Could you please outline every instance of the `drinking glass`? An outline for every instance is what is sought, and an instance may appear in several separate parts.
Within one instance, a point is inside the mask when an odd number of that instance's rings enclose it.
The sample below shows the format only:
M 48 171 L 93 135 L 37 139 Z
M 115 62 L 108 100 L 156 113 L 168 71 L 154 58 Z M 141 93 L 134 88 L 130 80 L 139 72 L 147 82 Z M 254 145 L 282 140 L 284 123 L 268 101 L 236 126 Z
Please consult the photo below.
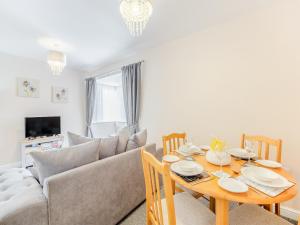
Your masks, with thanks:
M 223 173 L 223 155 L 224 157 L 223 152 L 216 152 L 216 156 L 220 164 L 220 173 Z
M 247 164 L 250 165 L 251 165 L 251 160 L 250 162 L 251 158 L 251 153 L 255 152 L 254 151 L 254 146 L 253 142 L 247 141 L 245 143 L 245 149 L 248 154 L 248 160 Z

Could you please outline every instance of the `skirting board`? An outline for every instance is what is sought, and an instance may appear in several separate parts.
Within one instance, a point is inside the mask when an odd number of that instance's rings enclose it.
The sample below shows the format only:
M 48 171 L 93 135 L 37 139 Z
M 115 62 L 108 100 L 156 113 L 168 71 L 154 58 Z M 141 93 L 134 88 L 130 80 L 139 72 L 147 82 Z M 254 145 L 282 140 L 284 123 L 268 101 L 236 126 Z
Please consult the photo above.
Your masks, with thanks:
M 16 168 L 17 166 L 17 168 L 21 167 L 21 162 L 16 162 L 14 163 L 7 164 L 1 165 L 0 164 L 0 169 L 9 168 Z
M 300 212 L 299 210 L 292 209 L 288 207 L 284 206 L 282 206 L 280 207 L 281 213 L 280 212 L 281 216 L 283 216 L 293 220 L 297 221 L 299 220 Z

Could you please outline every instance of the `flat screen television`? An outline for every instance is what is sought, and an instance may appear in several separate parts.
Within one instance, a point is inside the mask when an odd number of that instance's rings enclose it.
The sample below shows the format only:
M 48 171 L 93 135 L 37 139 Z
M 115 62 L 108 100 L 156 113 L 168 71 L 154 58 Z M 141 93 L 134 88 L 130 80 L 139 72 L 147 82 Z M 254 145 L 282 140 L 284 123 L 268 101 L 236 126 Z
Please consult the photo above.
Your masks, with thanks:
M 32 138 L 36 137 L 45 136 L 50 136 L 57 135 L 61 133 L 61 130 L 60 117 L 58 116 L 54 117 L 29 117 L 25 118 L 25 137 L 27 138 L 32 137 Z

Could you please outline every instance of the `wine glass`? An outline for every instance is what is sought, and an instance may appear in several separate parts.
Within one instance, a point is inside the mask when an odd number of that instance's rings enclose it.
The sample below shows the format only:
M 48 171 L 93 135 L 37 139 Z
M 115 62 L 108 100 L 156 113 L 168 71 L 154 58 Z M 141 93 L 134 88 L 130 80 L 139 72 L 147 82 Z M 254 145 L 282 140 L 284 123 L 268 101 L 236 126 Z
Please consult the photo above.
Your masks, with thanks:
M 217 151 L 216 154 L 216 156 L 220 166 L 220 174 L 223 174 L 223 155 L 224 157 L 223 152 Z
M 188 150 L 189 152 L 190 150 L 190 149 L 192 146 L 193 145 L 192 138 L 191 136 L 187 136 L 185 141 L 185 145 Z M 191 156 L 193 155 L 188 155 L 190 156 L 186 156 L 185 159 L 189 161 L 194 161 L 193 157 Z
M 192 143 L 192 137 L 191 136 L 187 136 L 186 139 L 186 143 L 184 143 L 188 146 L 192 146 L 193 141 Z
M 247 164 L 250 165 L 251 165 L 251 161 L 249 160 L 251 160 L 251 156 L 254 151 L 254 143 L 249 141 L 246 141 L 245 144 L 245 149 L 247 153 L 248 159 L 248 160 Z

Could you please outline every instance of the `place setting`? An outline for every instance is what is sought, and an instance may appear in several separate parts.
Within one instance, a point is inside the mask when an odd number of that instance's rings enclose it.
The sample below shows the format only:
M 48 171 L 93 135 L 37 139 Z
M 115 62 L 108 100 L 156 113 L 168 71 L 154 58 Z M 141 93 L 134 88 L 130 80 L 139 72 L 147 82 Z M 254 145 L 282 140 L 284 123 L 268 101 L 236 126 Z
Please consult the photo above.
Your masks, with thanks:
M 195 155 L 203 155 L 206 153 L 202 150 L 203 149 L 199 147 L 195 145 L 194 145 L 191 139 L 192 138 L 188 139 L 187 140 L 187 141 L 176 150 L 177 153 L 185 157 L 189 157 Z
M 210 180 L 212 177 L 209 173 L 204 170 L 203 166 L 198 163 L 194 161 L 182 160 L 181 160 L 172 164 L 170 168 L 172 172 L 173 172 L 178 176 L 180 177 L 185 181 L 193 185 L 204 181 Z
M 271 197 L 275 197 L 291 187 L 295 184 L 279 174 L 269 169 L 262 167 L 257 166 L 253 166 L 251 167 L 245 167 L 241 168 L 241 174 L 237 179 L 242 182 L 263 193 Z

